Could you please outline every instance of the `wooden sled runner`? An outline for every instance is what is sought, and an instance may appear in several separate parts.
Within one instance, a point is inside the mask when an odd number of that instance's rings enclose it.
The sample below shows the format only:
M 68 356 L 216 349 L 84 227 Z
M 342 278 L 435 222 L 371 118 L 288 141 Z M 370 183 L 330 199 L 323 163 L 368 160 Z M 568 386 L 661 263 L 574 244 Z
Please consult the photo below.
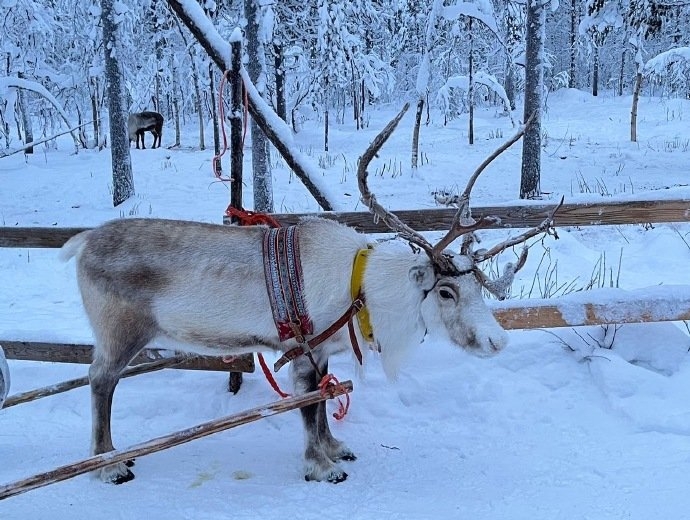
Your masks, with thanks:
M 77 476 L 106 466 L 170 448 L 184 443 L 261 419 L 337 397 L 351 391 L 353 387 L 351 381 L 345 381 L 336 385 L 329 385 L 324 392 L 319 390 L 302 395 L 293 397 L 207 422 L 135 445 L 123 450 L 116 450 L 95 456 L 14 482 L 0 486 L 0 500 L 4 499 Z

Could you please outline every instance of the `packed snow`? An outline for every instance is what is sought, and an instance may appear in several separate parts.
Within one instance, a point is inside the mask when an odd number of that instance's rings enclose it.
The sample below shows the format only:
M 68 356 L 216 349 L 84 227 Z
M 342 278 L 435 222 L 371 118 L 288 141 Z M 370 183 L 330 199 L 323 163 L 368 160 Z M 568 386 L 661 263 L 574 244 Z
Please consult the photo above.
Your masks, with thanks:
M 687 475 L 690 464 L 690 340 L 686 323 L 664 323 L 509 332 L 510 345 L 494 359 L 476 359 L 431 334 L 411 356 L 397 381 L 386 381 L 376 353 L 368 353 L 364 370 L 357 369 L 349 355 L 332 359 L 331 369 L 340 380 L 354 380 L 351 409 L 344 420 L 331 423 L 334 434 L 352 448 L 359 460 L 345 464 L 349 478 L 342 484 L 304 482 L 302 471 L 302 425 L 297 411 L 271 417 L 136 460 L 136 480 L 120 486 L 107 485 L 86 475 L 0 501 L 1 519 L 123 518 L 172 519 L 340 518 L 357 519 L 610 519 L 689 518 Z M 195 128 L 186 128 L 181 149 L 169 149 L 173 125 L 166 125 L 161 149 L 132 150 L 136 197 L 113 209 L 109 150 L 73 152 L 70 136 L 60 137 L 57 150 L 40 146 L 32 157 L 18 154 L 0 159 L 0 217 L 2 226 L 91 226 L 119 217 L 163 217 L 219 222 L 229 201 L 229 188 L 211 174 L 212 151 L 194 149 Z M 544 148 L 541 187 L 546 201 L 589 202 L 690 198 L 688 169 L 690 101 L 642 97 L 639 109 L 638 143 L 629 142 L 630 97 L 592 96 L 576 89 L 551 92 L 542 122 Z M 535 243 L 513 286 L 513 297 L 551 298 L 555 304 L 571 300 L 612 301 L 624 291 L 661 292 L 686 301 L 690 290 L 690 224 L 558 228 L 560 239 Z M 514 132 L 509 119 L 493 108 L 476 110 L 475 146 L 467 145 L 467 115 L 442 126 L 443 116 L 433 112 L 431 123 L 421 129 L 421 162 L 415 173 L 409 167 L 413 114 L 408 114 L 370 168 L 370 185 L 381 203 L 392 209 L 432 208 L 434 190 L 460 191 L 476 166 Z M 166 370 L 122 380 L 116 390 L 113 414 L 113 441 L 121 448 L 278 399 L 259 371 L 247 376 L 238 395 L 227 393 L 227 374 Z M 73 263 L 61 264 L 52 249 L 0 249 L 0 339 L 90 343 L 92 336 L 79 299 Z M 82 388 L 0 411 L 0 486 L 88 456 L 90 438 L 89 388 Z M 357 157 L 400 106 L 365 112 L 368 128 L 357 132 L 349 121 L 331 126 L 330 154 L 320 152 L 322 124 L 312 118 L 294 138 L 294 146 L 311 161 L 337 208 L 360 210 L 355 174 Z M 520 147 L 519 143 L 498 158 L 479 179 L 473 193 L 473 205 L 519 204 Z M 9 361 L 13 394 L 86 374 L 87 366 Z M 319 208 L 279 157 L 272 157 L 276 212 L 314 212 Z M 507 237 L 507 231 L 482 231 L 484 245 Z M 281 387 L 290 389 L 286 370 L 276 376 Z M 246 173 L 245 201 L 252 195 L 251 174 Z M 596 292 L 572 294 L 591 284 Z M 499 264 L 515 258 L 507 251 Z

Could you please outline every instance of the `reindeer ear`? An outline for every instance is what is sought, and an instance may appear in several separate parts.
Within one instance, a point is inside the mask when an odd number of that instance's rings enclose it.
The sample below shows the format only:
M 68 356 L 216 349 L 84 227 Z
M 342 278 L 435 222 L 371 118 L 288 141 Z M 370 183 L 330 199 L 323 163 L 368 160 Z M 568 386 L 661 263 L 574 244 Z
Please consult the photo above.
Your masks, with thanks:
M 412 267 L 409 272 L 409 279 L 413 282 L 422 290 L 427 291 L 431 289 L 435 282 L 435 274 L 432 266 L 430 263 L 425 265 L 417 265 Z

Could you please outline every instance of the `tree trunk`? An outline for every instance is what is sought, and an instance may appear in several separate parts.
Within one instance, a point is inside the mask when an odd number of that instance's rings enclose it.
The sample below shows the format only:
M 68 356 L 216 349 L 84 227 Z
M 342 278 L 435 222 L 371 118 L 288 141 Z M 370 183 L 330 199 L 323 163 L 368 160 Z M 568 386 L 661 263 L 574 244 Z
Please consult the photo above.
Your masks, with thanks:
M 324 151 L 328 153 L 329 143 L 328 141 L 329 137 L 329 110 L 327 106 L 326 106 L 324 114 Z
M 268 213 L 273 212 L 273 202 L 272 175 L 270 170 L 268 148 L 268 140 L 254 119 L 252 119 L 251 126 L 252 156 L 253 184 L 254 210 Z M 259 89 L 259 93 L 263 96 L 262 86 L 264 82 L 259 81 L 261 77 L 265 77 L 265 70 L 263 66 L 265 59 L 263 46 L 260 40 L 261 16 L 259 0 L 244 0 L 245 18 L 247 22 L 246 30 L 248 63 L 247 64 L 247 71 L 252 82 Z
M 94 146 L 101 150 L 100 127 L 99 104 L 99 82 L 97 77 L 93 77 L 91 83 L 92 90 L 90 94 L 91 102 L 91 108 L 93 123 L 93 129 L 94 135 L 93 134 Z
M 276 112 L 281 119 L 287 123 L 287 112 L 285 88 L 285 75 L 283 59 L 283 50 L 282 43 L 276 43 L 273 45 L 274 57 L 275 81 L 276 103 Z
M 244 206 L 242 194 L 243 184 L 243 134 L 242 136 L 244 118 L 243 103 L 243 84 L 240 71 L 242 60 L 242 45 L 240 41 L 231 42 L 232 72 L 230 123 L 231 129 L 231 166 L 230 170 L 231 182 L 231 206 L 239 210 L 243 210 Z
M 359 95 L 359 87 L 356 75 L 354 60 L 351 60 L 351 66 L 352 82 L 351 84 L 352 100 L 353 118 L 356 124 L 356 129 L 361 130 L 360 123 L 359 107 L 360 108 L 358 97 Z
M 214 156 L 220 156 L 220 136 L 219 127 L 218 110 L 216 105 L 215 84 L 214 76 L 215 70 L 212 62 L 210 62 L 208 67 L 209 71 L 209 85 L 210 93 L 211 113 L 213 130 L 214 146 Z M 218 164 L 214 165 L 214 171 L 219 177 L 222 172 L 222 164 L 218 160 Z
M 199 126 L 199 149 L 202 151 L 206 149 L 204 128 L 205 122 L 201 94 L 200 82 L 198 66 L 197 66 L 195 53 L 190 49 L 190 55 L 192 70 L 192 76 L 195 95 L 195 108 L 198 114 Z
M 540 180 L 541 156 L 541 116 L 544 68 L 543 57 L 544 49 L 545 13 L 543 0 L 527 0 L 525 71 L 525 95 L 523 121 L 528 121 L 532 116 L 532 123 L 526 130 L 523 140 L 523 152 L 522 156 L 520 198 L 525 199 L 535 199 L 541 197 Z
M 600 61 L 599 57 L 600 53 L 598 45 L 595 44 L 593 54 L 593 63 L 592 86 L 592 94 L 594 97 L 598 96 L 598 91 L 599 71 Z
M 18 89 L 19 103 L 23 129 L 24 129 L 24 143 L 30 143 L 34 141 L 33 134 L 32 124 L 31 120 L 28 103 L 29 94 L 24 92 L 24 89 Z M 24 152 L 26 154 L 33 154 L 33 147 L 27 147 Z M 20 71 L 17 76 L 21 79 L 25 77 Z
M 636 75 L 634 88 L 632 100 L 631 119 L 631 141 L 636 143 L 637 139 L 637 132 L 636 128 L 637 124 L 637 117 L 639 97 L 641 89 L 643 77 L 642 73 L 638 72 Z
M 511 57 L 509 55 L 506 60 L 506 66 L 505 87 L 506 95 L 508 99 L 511 111 L 516 109 L 515 94 L 515 72 Z
M 621 54 L 621 63 L 619 76 L 618 89 L 618 96 L 623 97 L 624 83 L 625 60 L 626 49 L 624 48 Z
M 117 206 L 135 194 L 128 136 L 126 122 L 123 91 L 121 81 L 122 76 L 119 64 L 119 47 L 117 35 L 117 25 L 115 21 L 114 0 L 101 0 L 101 22 L 103 29 L 103 38 L 104 42 L 106 91 L 108 96 L 112 169 L 113 179 L 113 205 Z
M 472 32 L 473 18 L 470 16 L 468 25 L 469 39 L 469 79 L 468 92 L 469 114 L 469 121 L 468 136 L 470 145 L 474 145 L 474 105 L 473 62 L 473 45 L 474 41 Z
M 171 100 L 173 116 L 175 127 L 175 140 L 173 147 L 181 147 L 181 128 L 180 121 L 179 98 L 181 94 L 179 87 L 179 73 L 175 57 L 171 55 L 170 58 L 170 63 L 172 90 L 172 95 Z
M 569 88 L 576 88 L 577 84 L 576 79 L 577 40 L 579 22 L 578 1 L 576 0 L 571 0 L 570 27 L 569 41 L 570 47 L 569 51 L 570 63 L 568 83 Z
M 411 166 L 413 170 L 416 170 L 418 166 L 419 150 L 419 136 L 424 105 L 424 97 L 421 95 L 417 103 L 417 107 L 415 117 L 415 125 L 413 130 L 412 149 L 412 153 Z

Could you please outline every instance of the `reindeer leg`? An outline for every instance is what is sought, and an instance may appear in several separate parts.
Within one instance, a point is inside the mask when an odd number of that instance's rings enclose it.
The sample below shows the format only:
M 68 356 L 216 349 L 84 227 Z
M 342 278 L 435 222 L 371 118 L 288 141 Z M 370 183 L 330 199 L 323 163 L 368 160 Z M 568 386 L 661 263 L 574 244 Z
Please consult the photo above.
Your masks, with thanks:
M 317 421 L 317 429 L 319 437 L 327 455 L 331 460 L 336 461 L 342 460 L 349 461 L 354 461 L 358 457 L 342 442 L 333 437 L 329 427 L 326 410 L 326 402 L 322 401 L 317 404 L 318 410 L 316 415 Z M 328 364 L 327 360 L 321 373 L 328 373 Z
M 333 438 L 328 428 L 324 403 L 320 403 L 300 408 L 305 429 L 306 444 L 305 453 L 305 481 L 326 481 L 337 483 L 344 481 L 347 477 L 347 473 L 336 464 L 329 454 L 332 448 L 332 442 L 341 444 Z M 318 388 L 318 376 L 310 362 L 306 357 L 301 357 L 291 362 L 291 368 L 295 390 L 298 395 L 313 391 Z M 324 374 L 327 367 L 327 361 L 320 362 L 316 359 L 320 369 Z
M 96 347 L 94 358 L 89 370 L 92 408 L 92 456 L 114 450 L 111 431 L 111 416 L 114 391 L 123 370 L 139 351 L 141 351 L 152 338 L 151 329 L 146 327 L 137 327 L 131 322 L 119 320 L 116 312 L 112 312 L 108 319 L 108 323 L 101 325 L 111 330 L 101 330 L 101 338 Z M 132 480 L 135 476 L 127 467 L 133 465 L 133 461 L 111 465 L 96 471 L 96 475 L 105 482 L 119 484 Z

